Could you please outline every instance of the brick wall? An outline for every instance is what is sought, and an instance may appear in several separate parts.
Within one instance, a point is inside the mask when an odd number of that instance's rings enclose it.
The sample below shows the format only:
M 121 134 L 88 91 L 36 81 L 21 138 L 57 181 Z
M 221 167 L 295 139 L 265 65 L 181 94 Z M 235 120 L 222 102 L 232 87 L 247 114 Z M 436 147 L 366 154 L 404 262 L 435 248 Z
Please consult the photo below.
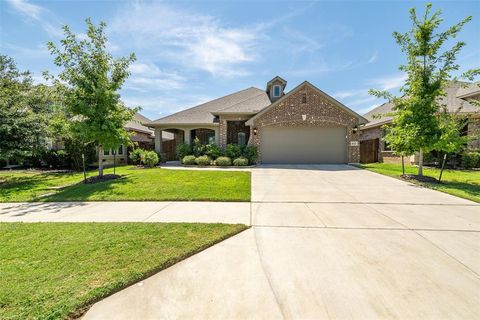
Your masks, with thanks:
M 228 133 L 227 122 L 230 121 L 245 121 L 252 117 L 251 116 L 245 115 L 220 115 L 219 120 L 219 144 L 220 146 L 225 147 L 227 143 L 228 137 Z M 247 138 L 247 143 L 248 141 L 248 136 Z
M 320 92 L 307 85 L 305 85 L 286 98 L 278 104 L 257 118 L 251 128 L 250 143 L 259 146 L 263 127 L 270 126 L 299 126 L 303 127 L 308 126 L 322 127 L 333 126 L 342 126 L 346 127 L 347 137 L 346 142 L 347 146 L 348 162 L 355 163 L 359 163 L 359 146 L 350 146 L 350 141 L 359 141 L 359 133 L 353 133 L 353 127 L 357 125 L 358 118 L 336 105 L 332 102 Z M 257 135 L 253 135 L 253 128 L 257 127 Z M 259 157 L 261 160 L 261 151 L 259 147 Z M 303 120 L 302 114 L 306 116 L 306 120 Z

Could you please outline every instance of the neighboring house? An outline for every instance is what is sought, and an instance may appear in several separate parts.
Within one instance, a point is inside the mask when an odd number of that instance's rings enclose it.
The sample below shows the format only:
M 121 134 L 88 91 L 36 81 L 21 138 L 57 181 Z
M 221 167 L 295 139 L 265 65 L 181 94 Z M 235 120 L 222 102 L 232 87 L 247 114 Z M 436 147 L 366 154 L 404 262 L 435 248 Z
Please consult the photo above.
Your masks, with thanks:
M 184 143 L 190 144 L 196 136 L 203 143 L 215 142 L 224 148 L 227 144 L 254 145 L 258 147 L 259 161 L 263 163 L 358 163 L 360 159 L 359 138 L 359 127 L 367 122 L 367 120 L 313 85 L 306 81 L 285 94 L 286 81 L 278 76 L 268 82 L 264 90 L 251 87 L 154 121 L 142 123 L 155 130 L 155 150 L 167 158 L 173 157 L 164 148 L 163 139 L 166 134 L 173 134 L 175 146 Z
M 135 146 L 143 149 L 152 150 L 154 149 L 154 131 L 141 123 L 149 123 L 151 120 L 136 112 L 132 119 L 125 124 L 125 130 L 132 133 L 131 140 Z M 130 146 L 121 145 L 117 150 L 104 150 L 104 153 L 101 158 L 105 165 L 109 165 L 113 164 L 114 158 L 117 163 L 121 164 L 129 162 L 128 154 L 133 148 Z M 173 134 L 169 133 L 165 133 L 162 138 L 163 142 L 163 148 L 170 149 L 173 141 Z
M 391 123 L 392 117 L 387 115 L 392 111 L 393 103 L 387 102 L 363 115 L 369 122 L 360 129 L 361 133 L 360 137 L 361 151 L 360 161 L 363 163 L 380 162 L 400 162 L 400 157 L 396 156 L 383 138 L 385 134 L 384 126 Z M 480 88 L 478 83 L 452 82 L 446 89 L 446 95 L 441 99 L 441 104 L 446 106 L 449 112 L 464 114 L 468 119 L 464 132 L 465 135 L 476 136 L 480 133 L 480 117 L 478 113 L 480 109 L 470 101 L 475 100 L 480 101 Z M 468 149 L 480 149 L 480 140 L 474 139 L 468 143 Z M 413 155 L 409 161 L 416 164 L 417 158 Z

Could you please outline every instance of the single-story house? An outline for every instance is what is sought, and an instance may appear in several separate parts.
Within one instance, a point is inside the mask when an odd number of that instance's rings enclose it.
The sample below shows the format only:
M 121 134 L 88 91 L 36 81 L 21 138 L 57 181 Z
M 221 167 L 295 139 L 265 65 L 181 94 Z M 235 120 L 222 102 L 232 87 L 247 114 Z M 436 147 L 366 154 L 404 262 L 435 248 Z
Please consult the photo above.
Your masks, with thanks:
M 377 107 L 362 116 L 368 120 L 368 123 L 360 128 L 360 145 L 361 153 L 360 160 L 362 163 L 381 162 L 397 162 L 401 161 L 399 157 L 394 155 L 387 142 L 383 140 L 385 133 L 384 126 L 392 122 L 392 117 L 388 115 L 392 110 L 393 105 L 390 101 Z M 464 135 L 477 136 L 480 132 L 480 121 L 479 108 L 470 102 L 474 100 L 480 101 L 480 88 L 479 83 L 452 82 L 446 88 L 446 95 L 442 97 L 441 104 L 445 106 L 449 112 L 462 114 L 466 116 L 468 120 L 464 129 Z M 467 149 L 480 150 L 480 140 L 475 139 L 469 142 Z M 417 157 L 413 156 L 409 159 L 412 164 L 417 162 Z
M 367 123 L 366 119 L 307 81 L 302 83 L 292 90 L 285 92 L 287 81 L 278 76 L 267 82 L 265 89 L 251 87 L 153 121 L 143 122 L 144 125 L 154 129 L 155 149 L 166 158 L 170 157 L 164 149 L 162 141 L 166 134 L 173 134 L 175 146 L 184 143 L 190 144 L 196 136 L 203 143 L 215 142 L 224 148 L 227 144 L 254 145 L 258 147 L 259 163 L 356 163 L 360 162 L 359 130 L 360 126 Z
M 148 150 L 154 150 L 154 131 L 150 128 L 142 124 L 152 121 L 139 113 L 135 113 L 132 119 L 126 123 L 125 130 L 132 133 L 131 140 L 137 147 Z M 112 165 L 114 160 L 119 164 L 128 163 L 129 161 L 128 155 L 133 148 L 128 146 L 120 145 L 118 150 L 104 150 L 101 160 L 106 165 Z M 163 148 L 167 150 L 174 148 L 173 141 L 173 134 L 167 132 L 162 136 Z

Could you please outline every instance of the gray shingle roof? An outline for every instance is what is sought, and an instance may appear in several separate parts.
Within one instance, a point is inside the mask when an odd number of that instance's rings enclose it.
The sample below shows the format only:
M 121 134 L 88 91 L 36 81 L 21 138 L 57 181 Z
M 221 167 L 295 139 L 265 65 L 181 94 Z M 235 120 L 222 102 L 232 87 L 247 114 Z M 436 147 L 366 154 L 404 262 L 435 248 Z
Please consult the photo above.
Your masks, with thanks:
M 213 113 L 223 110 L 226 112 L 253 112 L 266 106 L 265 104 L 268 99 L 268 104 L 270 104 L 268 97 L 264 91 L 257 88 L 251 87 L 222 97 L 199 105 L 173 114 L 148 123 L 152 125 L 167 124 L 212 124 L 214 117 Z M 267 99 L 261 97 L 263 94 Z
M 146 133 L 151 135 L 154 136 L 154 131 L 142 124 L 149 123 L 151 120 L 147 118 L 139 113 L 135 113 L 132 119 L 133 120 L 128 121 L 125 126 L 125 129 Z M 171 140 L 175 137 L 172 133 L 168 132 L 163 132 L 162 135 L 162 139 L 165 140 Z
M 442 105 L 446 105 L 449 112 L 458 112 L 466 113 L 479 112 L 478 108 L 464 100 L 459 98 L 459 92 L 465 91 L 465 84 L 470 91 L 472 86 L 476 86 L 476 84 L 467 84 L 460 82 L 453 82 L 445 89 L 446 93 L 446 96 L 442 97 L 441 102 Z M 379 125 L 390 122 L 392 119 L 392 117 L 383 115 L 392 112 L 393 103 L 387 102 L 368 112 L 363 115 L 370 122 L 365 125 L 365 128 L 371 127 Z

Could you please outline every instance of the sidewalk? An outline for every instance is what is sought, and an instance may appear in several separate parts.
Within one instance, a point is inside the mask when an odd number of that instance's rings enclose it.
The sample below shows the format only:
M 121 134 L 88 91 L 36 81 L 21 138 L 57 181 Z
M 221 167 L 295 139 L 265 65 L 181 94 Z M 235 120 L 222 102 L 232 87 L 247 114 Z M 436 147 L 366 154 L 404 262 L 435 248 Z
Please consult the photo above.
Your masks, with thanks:
M 0 203 L 0 222 L 128 222 L 188 222 L 211 223 L 239 223 L 250 225 L 250 203 L 246 202 L 183 202 L 179 201 L 145 202 L 117 201 L 115 202 L 36 202 L 14 203 Z

